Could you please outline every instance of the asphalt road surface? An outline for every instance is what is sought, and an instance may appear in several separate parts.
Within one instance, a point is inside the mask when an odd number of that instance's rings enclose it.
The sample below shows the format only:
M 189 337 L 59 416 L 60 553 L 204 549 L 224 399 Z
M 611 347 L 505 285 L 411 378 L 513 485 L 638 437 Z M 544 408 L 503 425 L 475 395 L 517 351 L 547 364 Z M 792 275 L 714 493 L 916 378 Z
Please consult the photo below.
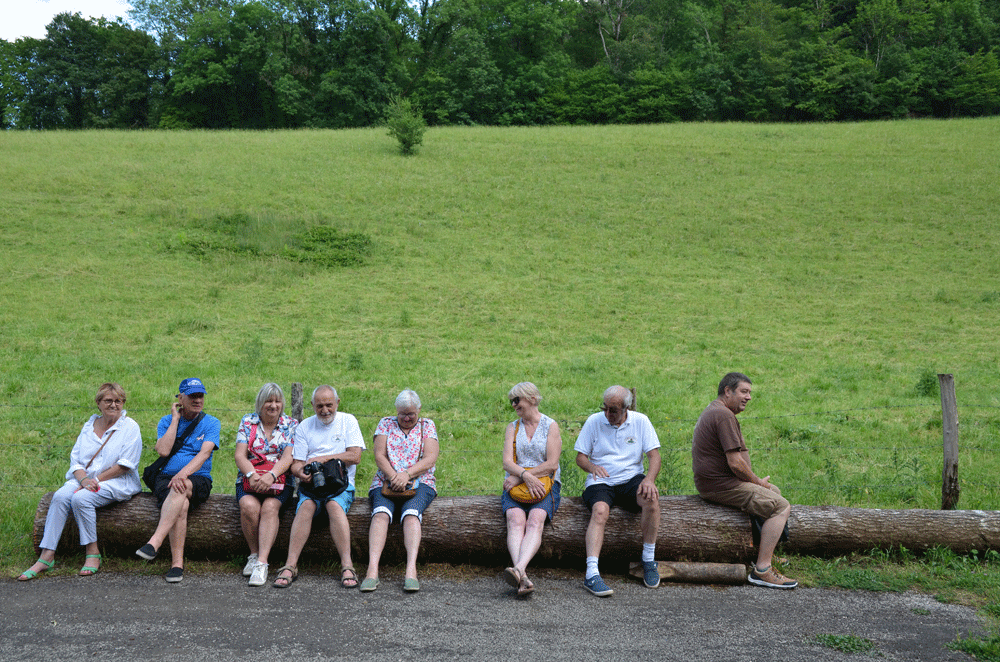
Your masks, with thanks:
M 867 659 L 863 654 L 842 652 L 816 644 L 816 635 L 853 635 L 874 642 L 879 660 L 936 661 L 972 659 L 945 647 L 959 636 L 983 635 L 983 624 L 971 608 L 939 603 L 929 596 L 820 589 L 770 590 L 749 585 L 724 587 L 666 584 L 651 590 L 628 578 L 605 577 L 616 593 L 608 598 L 597 598 L 584 591 L 581 573 L 539 570 L 531 575 L 538 589 L 532 597 L 521 599 L 494 573 L 439 572 L 423 578 L 420 593 L 403 593 L 399 573 L 384 572 L 379 590 L 365 594 L 342 588 L 332 574 L 302 574 L 289 589 L 250 588 L 239 574 L 187 575 L 180 584 L 166 584 L 161 576 L 103 572 L 91 578 L 43 576 L 31 582 L 0 579 L 0 660 L 95 660 L 102 662 L 149 660 L 213 662 L 347 660 L 354 662 L 418 662 L 428 660 L 608 660 L 802 662 Z

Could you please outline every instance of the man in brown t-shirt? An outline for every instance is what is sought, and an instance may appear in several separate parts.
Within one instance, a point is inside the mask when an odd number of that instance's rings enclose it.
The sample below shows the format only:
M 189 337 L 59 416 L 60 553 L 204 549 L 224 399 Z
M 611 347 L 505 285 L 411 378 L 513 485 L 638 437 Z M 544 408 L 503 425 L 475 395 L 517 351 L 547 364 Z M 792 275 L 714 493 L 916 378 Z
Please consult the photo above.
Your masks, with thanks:
M 719 384 L 717 397 L 701 414 L 696 424 L 693 437 L 692 455 L 695 486 L 701 497 L 708 501 L 734 507 L 763 519 L 757 561 L 748 578 L 750 582 L 765 587 L 791 589 L 797 587 L 797 582 L 783 576 L 771 567 L 773 554 L 790 514 L 790 503 L 782 497 L 778 487 L 769 482 L 770 475 L 761 479 L 753 472 L 748 451 L 736 415 L 745 409 L 751 398 L 751 381 L 745 374 L 733 372 L 726 375 Z

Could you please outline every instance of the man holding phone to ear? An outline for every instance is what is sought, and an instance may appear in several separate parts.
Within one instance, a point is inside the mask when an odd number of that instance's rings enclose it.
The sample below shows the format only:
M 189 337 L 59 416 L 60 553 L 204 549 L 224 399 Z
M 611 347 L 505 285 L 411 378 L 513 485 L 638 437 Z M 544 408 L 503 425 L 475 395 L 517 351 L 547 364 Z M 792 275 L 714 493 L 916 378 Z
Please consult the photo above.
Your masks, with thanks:
M 211 469 L 212 454 L 219 446 L 221 426 L 219 419 L 203 413 L 205 387 L 199 378 L 187 378 L 180 383 L 179 392 L 169 414 L 163 417 L 158 424 L 155 449 L 160 456 L 170 458 L 156 479 L 153 493 L 160 505 L 160 519 L 154 534 L 144 546 L 136 551 L 137 555 L 148 560 L 155 558 L 164 541 L 170 537 L 171 567 L 164 578 L 170 583 L 177 583 L 183 579 L 184 551 L 188 512 L 207 500 L 212 488 Z M 179 438 L 183 442 L 175 453 L 172 449 Z

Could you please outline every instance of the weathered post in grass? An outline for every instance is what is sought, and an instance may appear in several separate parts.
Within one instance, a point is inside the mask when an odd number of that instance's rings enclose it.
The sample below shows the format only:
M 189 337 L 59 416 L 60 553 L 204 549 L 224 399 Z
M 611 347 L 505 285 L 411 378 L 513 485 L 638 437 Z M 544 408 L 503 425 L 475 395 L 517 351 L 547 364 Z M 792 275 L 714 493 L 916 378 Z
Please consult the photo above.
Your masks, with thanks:
M 303 404 L 303 384 L 296 382 L 291 384 L 291 416 L 296 420 L 302 422 Z
M 942 510 L 951 510 L 956 509 L 960 494 L 960 487 L 958 479 L 958 426 L 957 405 L 953 374 L 938 374 L 942 407 L 943 445 Z

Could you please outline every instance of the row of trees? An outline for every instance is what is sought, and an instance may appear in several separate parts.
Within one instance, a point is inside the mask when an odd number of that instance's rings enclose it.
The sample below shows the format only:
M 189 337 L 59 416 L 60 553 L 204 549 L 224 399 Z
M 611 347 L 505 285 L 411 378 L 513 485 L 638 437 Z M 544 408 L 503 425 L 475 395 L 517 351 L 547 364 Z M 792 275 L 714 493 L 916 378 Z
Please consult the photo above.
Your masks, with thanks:
M 0 117 L 4 128 L 179 127 L 227 128 L 352 127 L 376 124 L 393 98 L 413 100 L 431 124 L 635 123 L 686 120 L 835 120 L 1000 114 L 999 0 L 135 0 L 130 24 L 69 14 L 56 15 L 45 38 L 0 42 Z

